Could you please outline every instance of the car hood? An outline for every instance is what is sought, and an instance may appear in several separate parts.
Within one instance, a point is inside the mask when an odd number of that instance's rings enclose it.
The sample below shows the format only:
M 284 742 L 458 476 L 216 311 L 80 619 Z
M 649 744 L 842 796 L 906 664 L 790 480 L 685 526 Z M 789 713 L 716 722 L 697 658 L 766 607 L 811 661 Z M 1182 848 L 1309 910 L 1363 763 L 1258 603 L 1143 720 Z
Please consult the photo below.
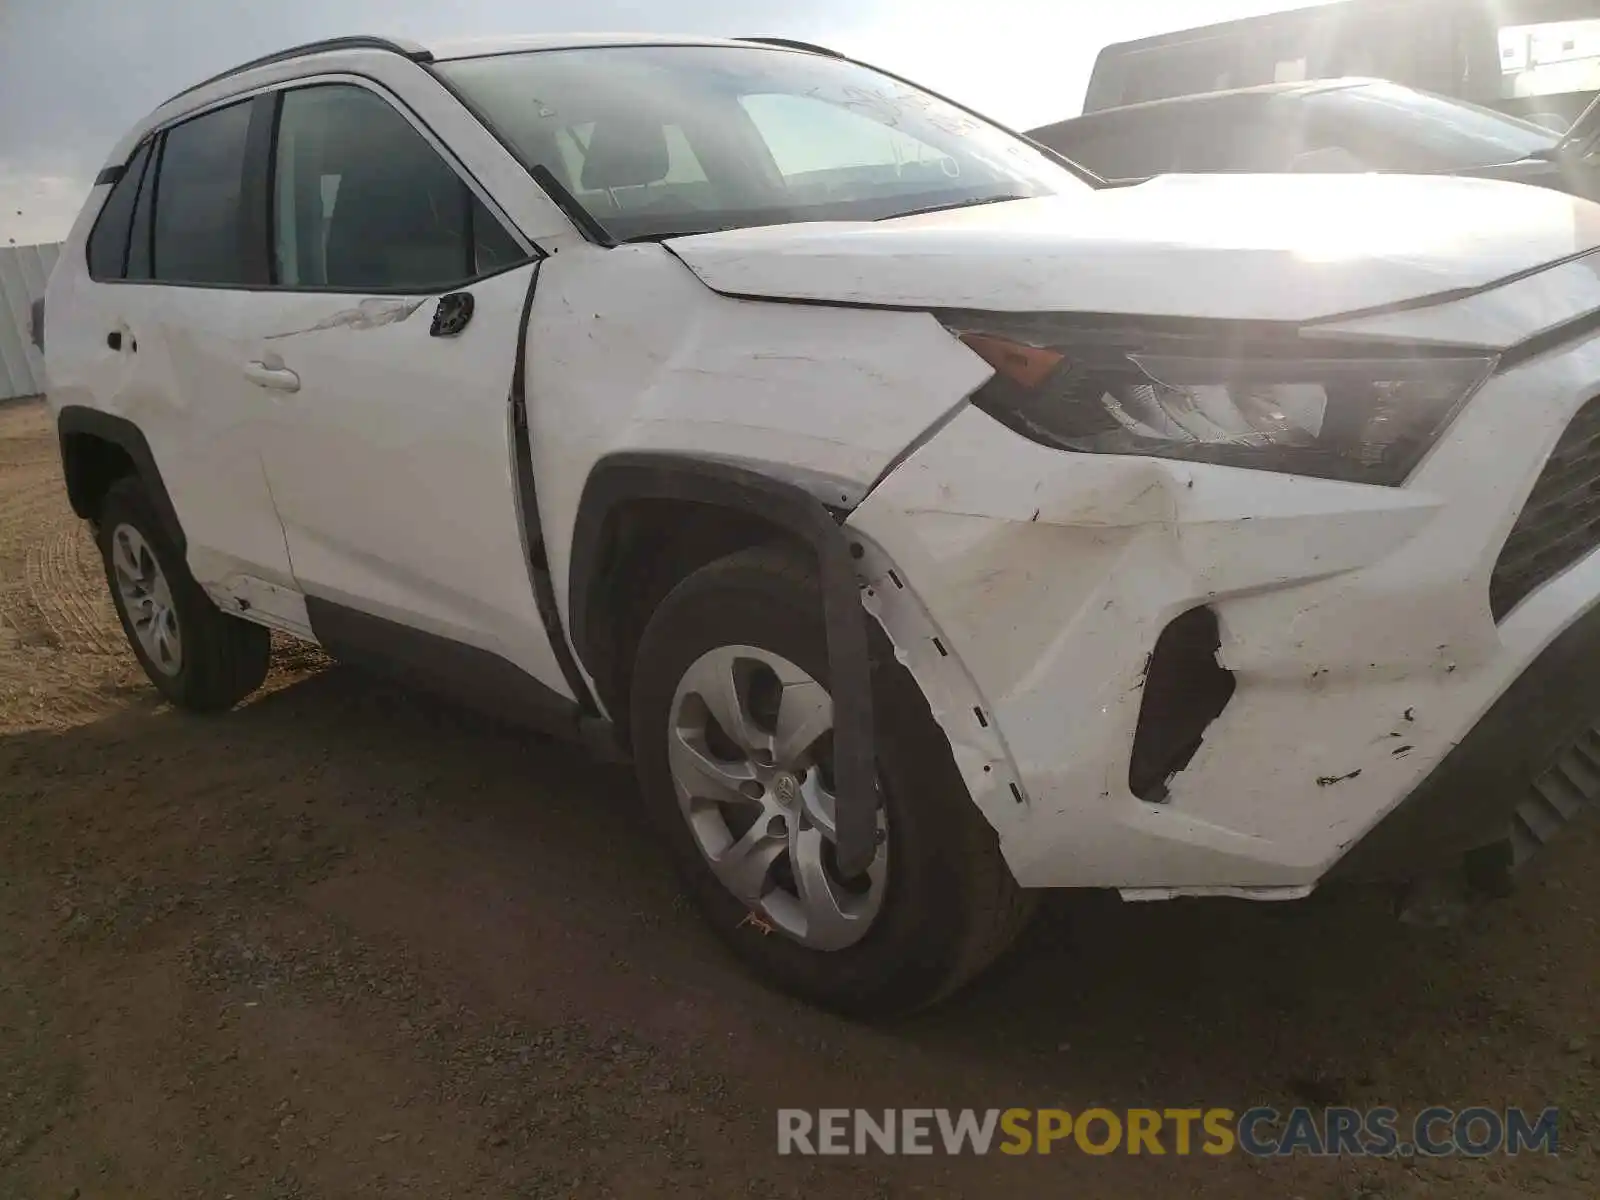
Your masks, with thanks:
M 1560 192 L 1491 180 L 1372 175 L 1326 176 L 1233 176 L 1162 176 L 1141 184 L 869 222 L 791 224 L 685 236 L 665 243 L 711 288 L 726 295 L 921 308 L 1072 312 L 1262 320 L 1305 321 L 1485 286 L 1600 246 L 1600 205 Z

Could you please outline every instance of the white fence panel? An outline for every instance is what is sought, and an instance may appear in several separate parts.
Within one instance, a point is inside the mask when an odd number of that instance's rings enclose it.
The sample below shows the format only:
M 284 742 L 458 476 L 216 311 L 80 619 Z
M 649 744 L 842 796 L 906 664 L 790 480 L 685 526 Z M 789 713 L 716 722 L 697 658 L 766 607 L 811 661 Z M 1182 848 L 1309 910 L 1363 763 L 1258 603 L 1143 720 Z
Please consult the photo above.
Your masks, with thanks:
M 43 297 L 46 284 L 59 252 L 59 245 L 0 246 L 0 401 L 42 393 L 45 389 L 44 362 L 31 337 L 31 313 L 33 302 Z

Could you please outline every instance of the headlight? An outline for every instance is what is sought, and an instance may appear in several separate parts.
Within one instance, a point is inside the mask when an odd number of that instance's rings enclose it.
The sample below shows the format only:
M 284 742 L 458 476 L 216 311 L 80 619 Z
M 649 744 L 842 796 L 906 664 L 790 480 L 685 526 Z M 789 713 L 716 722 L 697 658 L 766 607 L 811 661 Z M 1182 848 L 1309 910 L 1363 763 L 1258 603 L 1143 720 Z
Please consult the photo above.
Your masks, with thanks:
M 1123 330 L 1050 329 L 1050 318 L 976 317 L 950 322 L 953 333 L 996 369 L 996 375 L 973 399 L 978 406 L 1032 440 L 1072 451 L 1161 457 L 1385 485 L 1402 483 L 1470 395 L 1491 373 L 1497 360 L 1489 353 L 1330 346 L 1311 350 L 1291 337 L 1207 339 L 1175 334 L 1133 334 Z

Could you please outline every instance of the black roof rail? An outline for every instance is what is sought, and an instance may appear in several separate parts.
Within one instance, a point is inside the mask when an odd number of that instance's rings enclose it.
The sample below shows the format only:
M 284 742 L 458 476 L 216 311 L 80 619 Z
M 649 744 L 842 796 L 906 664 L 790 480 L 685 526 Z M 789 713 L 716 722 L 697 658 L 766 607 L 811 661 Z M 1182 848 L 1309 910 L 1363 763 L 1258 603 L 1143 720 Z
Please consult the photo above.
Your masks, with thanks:
M 218 82 L 253 69 L 295 59 L 313 54 L 333 51 L 366 49 L 379 50 L 398 54 L 420 63 L 432 62 L 432 53 L 419 44 L 408 40 L 359 35 L 330 38 L 299 45 L 251 60 L 212 76 L 175 94 L 165 104 Z
M 816 44 L 790 38 L 755 36 L 734 39 L 742 42 L 765 45 L 814 53 L 836 58 L 844 57 L 840 52 Z

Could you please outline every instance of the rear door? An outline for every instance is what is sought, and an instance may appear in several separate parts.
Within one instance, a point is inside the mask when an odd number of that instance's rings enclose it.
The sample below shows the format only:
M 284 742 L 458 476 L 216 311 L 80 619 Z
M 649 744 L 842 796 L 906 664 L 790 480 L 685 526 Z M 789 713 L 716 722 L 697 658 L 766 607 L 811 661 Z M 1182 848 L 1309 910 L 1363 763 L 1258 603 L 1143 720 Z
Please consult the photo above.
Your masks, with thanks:
M 271 171 L 272 286 L 253 295 L 244 319 L 244 349 L 233 367 L 273 408 L 262 454 L 295 572 L 319 637 L 354 655 L 386 658 L 429 674 L 494 676 L 499 668 L 462 647 L 511 663 L 559 696 L 571 698 L 530 585 L 509 392 L 538 257 L 444 147 L 396 97 L 366 80 L 311 82 L 280 92 Z
M 188 565 L 197 579 L 222 601 L 247 595 L 266 616 L 281 607 L 283 623 L 296 628 L 292 571 L 257 451 L 262 405 L 234 368 L 242 348 L 242 303 L 266 276 L 266 257 L 249 231 L 258 227 L 245 174 L 252 141 L 271 132 L 260 104 L 248 99 L 221 104 L 165 129 L 142 144 L 103 207 L 88 244 L 91 285 L 65 311 L 82 311 L 89 328 L 69 332 L 88 351 L 63 371 L 68 402 L 87 392 L 95 406 L 132 420 L 144 434 L 186 536 Z

